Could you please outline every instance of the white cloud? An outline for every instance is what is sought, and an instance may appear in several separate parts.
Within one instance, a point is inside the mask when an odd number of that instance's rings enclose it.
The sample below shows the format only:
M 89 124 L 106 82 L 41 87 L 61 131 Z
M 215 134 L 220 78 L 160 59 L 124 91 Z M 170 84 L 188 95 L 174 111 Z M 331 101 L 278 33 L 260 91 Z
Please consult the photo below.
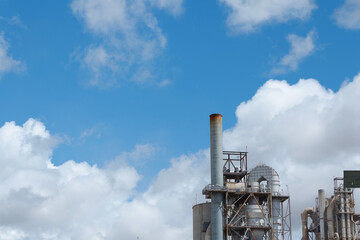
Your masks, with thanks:
M 24 64 L 21 61 L 13 59 L 9 54 L 8 51 L 10 45 L 9 44 L 5 39 L 3 33 L 0 33 L 0 77 L 5 73 L 15 71 L 15 72 L 20 71 L 24 68 Z
M 132 152 L 125 152 L 121 154 L 118 156 L 117 157 L 118 160 L 129 161 L 134 162 L 143 161 L 148 159 L 156 153 L 157 149 L 157 148 L 150 144 L 142 144 L 144 145 L 137 144 Z
M 81 134 L 79 138 L 81 139 L 85 139 L 93 135 L 96 131 L 97 130 L 96 127 L 92 127 L 92 128 L 84 130 Z
M 19 26 L 20 27 L 24 29 L 27 29 L 27 27 L 23 22 L 19 16 L 15 15 L 15 16 L 10 17 L 12 18 L 7 19 L 8 24 L 13 25 Z
M 336 21 L 337 25 L 344 28 L 358 30 L 356 29 L 360 29 L 360 2 L 357 0 L 345 0 L 345 2 L 340 8 L 336 9 L 333 15 Z
M 218 0 L 228 8 L 229 12 L 227 20 L 227 24 L 230 29 L 231 30 L 237 33 L 245 33 L 254 31 L 263 25 L 274 23 L 283 23 L 295 19 L 305 20 L 309 17 L 311 13 L 316 7 L 313 0 L 259 0 L 255 1 L 251 0 Z
M 150 0 L 151 3 L 160 9 L 163 9 L 169 11 L 171 14 L 176 15 L 181 14 L 183 11 L 183 6 L 182 8 L 183 0 Z
M 91 127 L 84 130 L 82 132 L 78 138 L 80 144 L 84 144 L 88 139 L 92 137 L 97 138 L 97 139 L 101 137 L 101 129 L 103 128 L 103 124 L 101 123 L 97 123 Z M 66 138 L 62 137 L 64 141 Z
M 187 181 L 195 174 L 199 165 L 207 162 L 207 155 L 203 153 L 172 160 L 172 166 L 160 172 L 158 179 L 147 192 L 141 193 L 136 193 L 136 186 L 141 177 L 133 167 L 129 165 L 127 161 L 136 161 L 148 157 L 154 153 L 154 147 L 148 144 L 144 145 L 137 145 L 132 152 L 122 154 L 103 168 L 92 166 L 85 162 L 79 163 L 70 160 L 58 166 L 54 166 L 51 162 L 52 152 L 58 141 L 49 133 L 41 122 L 30 118 L 23 126 L 19 126 L 12 122 L 5 123 L 0 129 L 0 160 L 2 167 L 0 171 L 1 186 L 0 191 L 0 239 L 117 239 L 121 238 L 128 239 L 181 239 L 185 236 L 189 239 L 192 233 L 191 216 L 187 214 L 187 210 L 191 209 L 192 200 L 188 201 L 195 193 L 196 185 L 205 185 L 206 179 L 195 178 L 200 182 Z M 170 202 L 166 203 L 165 199 L 174 200 L 177 207 L 172 208 Z
M 139 0 L 135 1 L 121 0 L 72 0 L 71 7 L 73 13 L 83 21 L 88 30 L 100 39 L 100 43 L 89 46 L 84 52 L 82 58 L 82 64 L 93 73 L 93 77 L 89 84 L 94 85 L 115 85 L 119 78 L 130 79 L 139 83 L 148 82 L 154 82 L 148 80 L 154 78 L 150 73 L 144 81 L 137 81 L 136 76 L 142 73 L 144 69 L 150 69 L 158 57 L 166 46 L 167 40 L 159 26 L 158 21 L 153 12 L 155 8 L 162 9 L 173 15 L 179 15 L 182 11 L 182 4 L 183 0 Z
M 287 38 L 291 46 L 289 53 L 282 57 L 277 66 L 271 71 L 276 74 L 277 74 L 286 72 L 290 70 L 292 71 L 297 70 L 299 63 L 305 58 L 312 54 L 315 50 L 315 45 L 314 41 L 316 36 L 316 31 L 310 31 L 305 38 L 294 34 L 287 35 Z
M 274 167 L 279 173 L 283 185 L 288 184 L 291 195 L 294 229 L 300 229 L 300 211 L 306 207 L 314 205 L 314 199 L 319 188 L 325 188 L 329 197 L 332 192 L 332 180 L 334 176 L 342 176 L 343 169 L 354 169 L 360 162 L 360 148 L 358 144 L 360 137 L 358 133 L 360 129 L 360 111 L 355 103 L 360 101 L 360 73 L 352 81 L 335 93 L 326 89 L 313 79 L 302 80 L 291 86 L 285 81 L 270 80 L 264 84 L 250 100 L 239 105 L 236 114 L 238 120 L 235 127 L 226 131 L 224 137 L 226 149 L 236 150 L 243 149 L 247 144 L 249 153 L 249 159 L 251 165 L 262 162 Z
M 0 213 L 2 217 L 0 221 L 2 239 L 30 239 L 98 239 L 108 231 L 107 222 L 113 223 L 118 217 L 116 211 L 119 205 L 123 204 L 133 195 L 135 186 L 140 177 L 134 168 L 119 160 L 112 162 L 112 167 L 107 167 L 100 169 L 96 166 L 91 166 L 85 162 L 79 163 L 68 161 L 61 165 L 56 167 L 51 164 L 51 154 L 57 140 L 51 136 L 42 123 L 30 118 L 23 126 L 17 126 L 14 122 L 6 123 L 0 130 L 0 159 L 2 167 L 0 171 L 0 178 L 2 182 L 0 189 Z
M 20 27 L 24 29 L 27 29 L 27 27 L 23 22 L 19 16 L 15 15 L 9 18 L 0 16 L 0 21 L 4 21 L 8 24 L 10 25 L 14 25 Z
M 22 126 L 17 126 L 14 122 L 6 123 L 0 130 L 0 160 L 2 167 L 0 171 L 0 215 L 5 217 L 0 218 L 0 238 L 5 239 L 131 239 L 192 239 L 192 205 L 197 201 L 202 201 L 201 190 L 210 180 L 208 150 L 201 150 L 194 154 L 181 156 L 170 161 L 170 167 L 161 170 L 145 192 L 136 192 L 136 186 L 141 177 L 131 163 L 153 154 L 154 148 L 150 145 L 139 145 L 130 153 L 123 153 L 103 168 L 92 166 L 85 162 L 79 163 L 68 161 L 59 166 L 52 166 L 51 155 L 56 141 L 39 121 L 30 119 Z M 301 80 L 292 86 L 285 81 L 268 80 L 249 101 L 241 103 L 236 110 L 237 124 L 224 132 L 224 150 L 244 150 L 248 145 L 249 157 L 249 169 L 259 163 L 265 163 L 275 168 L 280 175 L 282 187 L 289 186 L 292 204 L 293 230 L 297 231 L 300 227 L 300 212 L 304 207 L 313 206 L 318 188 L 325 188 L 330 196 L 333 176 L 342 176 L 342 169 L 352 169 L 360 164 L 360 134 L 360 110 L 355 103 L 360 101 L 360 74 L 336 92 L 326 89 L 313 79 Z
M 169 79 L 165 79 L 163 80 L 158 83 L 159 88 L 160 87 L 164 87 L 169 85 L 170 83 L 171 85 L 171 81 Z

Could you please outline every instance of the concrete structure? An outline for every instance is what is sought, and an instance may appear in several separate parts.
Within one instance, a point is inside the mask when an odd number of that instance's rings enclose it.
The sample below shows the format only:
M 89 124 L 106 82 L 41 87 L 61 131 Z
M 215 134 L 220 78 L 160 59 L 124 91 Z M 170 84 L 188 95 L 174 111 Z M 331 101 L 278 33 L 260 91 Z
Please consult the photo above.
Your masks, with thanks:
M 211 205 L 210 201 L 205 203 L 197 204 L 193 206 L 193 238 L 195 239 L 204 240 L 211 239 L 210 233 L 211 225 L 210 227 L 211 219 Z

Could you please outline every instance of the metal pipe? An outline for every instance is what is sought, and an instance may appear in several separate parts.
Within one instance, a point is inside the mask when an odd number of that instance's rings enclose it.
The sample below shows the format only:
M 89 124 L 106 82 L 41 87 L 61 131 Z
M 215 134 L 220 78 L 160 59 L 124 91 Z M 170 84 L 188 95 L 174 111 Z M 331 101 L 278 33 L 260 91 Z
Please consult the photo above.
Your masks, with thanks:
M 344 201 L 344 196 L 343 189 L 341 189 L 340 198 L 340 207 L 341 223 L 341 239 L 344 240 L 346 239 L 346 228 L 344 212 L 345 212 Z
M 334 195 L 331 199 L 329 204 L 326 210 L 326 216 L 328 231 L 328 238 L 329 240 L 333 240 L 334 238 L 334 209 L 336 197 Z
M 272 224 L 273 224 L 274 235 L 274 239 L 278 240 L 282 240 L 282 229 L 281 214 L 280 216 L 281 210 L 281 203 L 279 198 L 273 198 L 272 202 L 273 214 L 272 220 L 273 220 Z
M 339 203 L 340 199 L 340 196 L 337 190 L 334 191 L 335 199 L 336 199 L 335 202 L 334 210 L 335 224 L 335 228 L 334 239 L 337 240 L 339 239 L 339 235 L 340 229 L 339 225 L 338 208 Z M 338 237 L 337 239 L 335 238 Z
M 351 217 L 351 222 L 353 227 L 352 230 L 352 239 L 356 239 L 354 240 L 358 239 L 356 237 L 357 228 L 356 223 L 353 219 L 353 214 Z
M 307 208 L 301 213 L 302 227 L 302 236 L 301 240 L 308 240 L 308 215 L 313 213 L 313 212 L 312 208 Z
M 348 193 L 343 194 L 345 195 L 345 201 L 346 217 L 346 225 L 347 239 L 350 240 L 351 240 L 352 235 L 351 232 L 351 227 L 350 216 L 350 212 L 349 199 L 350 197 Z
M 211 114 L 210 117 L 210 144 L 211 166 L 211 185 L 216 186 L 223 187 L 223 175 L 222 160 L 223 156 L 222 141 L 222 115 L 218 114 Z M 212 240 L 223 240 L 223 194 L 220 192 L 213 192 L 211 198 L 211 208 L 212 236 Z
M 321 240 L 325 240 L 325 226 L 324 221 L 325 203 L 325 190 L 323 189 L 319 189 L 318 192 L 319 209 L 320 221 L 320 238 Z

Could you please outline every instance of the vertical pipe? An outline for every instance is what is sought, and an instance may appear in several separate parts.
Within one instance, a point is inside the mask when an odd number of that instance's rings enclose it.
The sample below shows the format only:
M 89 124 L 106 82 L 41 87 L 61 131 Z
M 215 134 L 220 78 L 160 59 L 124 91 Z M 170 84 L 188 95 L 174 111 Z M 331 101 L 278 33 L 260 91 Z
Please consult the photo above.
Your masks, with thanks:
M 343 188 L 341 188 L 340 197 L 340 206 L 341 222 L 341 240 L 345 240 L 346 238 L 346 228 L 344 212 L 345 212 L 344 201 L 344 197 Z
M 210 144 L 211 166 L 211 185 L 223 187 L 223 177 L 222 160 L 223 156 L 222 141 L 222 115 L 218 114 L 211 114 L 210 117 Z M 212 201 L 211 207 L 212 235 L 212 240 L 223 240 L 223 215 L 222 211 L 223 207 L 223 197 L 221 192 L 213 192 L 211 197 Z
M 333 240 L 334 238 L 334 209 L 336 198 L 337 197 L 333 196 L 330 201 L 326 210 L 327 222 L 328 234 L 328 238 L 329 240 Z
M 335 219 L 334 235 L 334 239 L 336 239 L 335 236 L 337 233 L 337 237 L 340 231 L 338 216 L 338 211 L 339 213 L 338 206 L 337 208 L 339 201 L 339 196 L 340 198 L 338 191 L 336 190 L 338 189 L 334 190 L 335 199 L 334 212 L 333 210 L 334 215 L 333 215 Z
M 282 217 L 280 213 L 281 213 L 281 203 L 279 198 L 273 198 L 272 201 L 273 215 L 272 219 L 273 221 L 274 239 L 278 240 L 282 240 L 282 226 L 281 221 Z
M 320 221 L 320 238 L 321 240 L 325 240 L 325 226 L 324 221 L 325 203 L 325 193 L 324 189 L 319 189 L 318 192 L 319 209 Z
M 352 218 L 354 228 L 353 233 L 353 239 L 358 239 L 357 236 L 358 230 L 357 229 L 357 225 L 353 220 Z
M 345 201 L 346 217 L 346 221 L 347 231 L 346 229 L 347 235 L 347 239 L 351 240 L 351 229 L 350 216 L 350 212 L 349 199 L 350 197 L 348 193 L 343 194 L 345 195 Z M 347 189 L 344 190 L 347 191 Z

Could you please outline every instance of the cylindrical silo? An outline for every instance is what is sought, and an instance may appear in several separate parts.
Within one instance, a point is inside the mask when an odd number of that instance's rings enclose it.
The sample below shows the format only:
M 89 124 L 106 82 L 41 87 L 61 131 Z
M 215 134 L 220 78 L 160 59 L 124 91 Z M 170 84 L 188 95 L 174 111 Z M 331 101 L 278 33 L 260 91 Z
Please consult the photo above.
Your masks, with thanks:
M 206 233 L 209 227 L 210 227 L 211 217 L 211 203 L 207 202 L 208 203 L 204 203 L 198 204 L 193 206 L 193 240 L 205 240 L 206 238 Z

